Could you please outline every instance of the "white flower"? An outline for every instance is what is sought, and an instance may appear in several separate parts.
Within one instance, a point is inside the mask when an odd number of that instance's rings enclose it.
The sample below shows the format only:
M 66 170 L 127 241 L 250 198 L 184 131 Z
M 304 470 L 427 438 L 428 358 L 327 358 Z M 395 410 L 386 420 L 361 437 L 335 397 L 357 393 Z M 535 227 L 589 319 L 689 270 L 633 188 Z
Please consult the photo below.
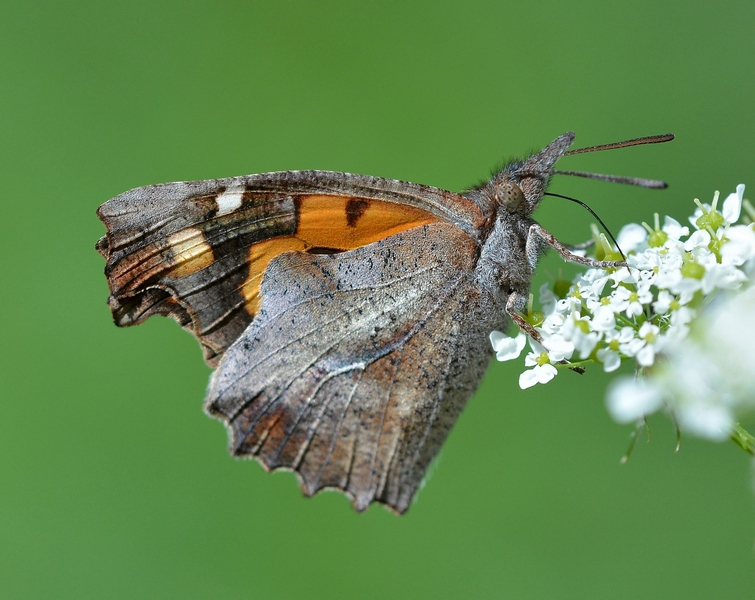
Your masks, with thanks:
M 595 311 L 594 317 L 592 322 L 592 326 L 595 331 L 605 331 L 614 330 L 616 323 L 615 314 L 613 308 L 610 306 L 606 306 L 600 305 Z
M 615 313 L 621 313 L 628 309 L 629 305 L 629 300 L 631 293 L 628 288 L 621 286 L 613 290 L 609 298 L 609 305 Z
M 685 241 L 683 246 L 685 250 L 689 252 L 697 248 L 707 248 L 711 240 L 710 234 L 705 230 L 697 230 Z
M 648 305 L 653 301 L 653 296 L 650 290 L 651 282 L 650 280 L 643 280 L 638 283 L 636 287 L 636 292 L 631 293 L 629 299 L 630 303 L 627 309 L 627 315 L 638 316 L 644 312 L 644 305 Z
M 633 255 L 627 256 L 627 263 L 630 267 L 642 270 L 660 270 L 662 259 L 661 250 L 658 248 L 647 248 L 644 252 Z
M 600 339 L 600 335 L 592 330 L 592 325 L 589 316 L 582 317 L 579 313 L 575 311 L 565 320 L 562 333 L 565 340 L 572 342 L 581 359 L 585 359 L 590 355 Z
M 735 422 L 734 417 L 730 410 L 723 406 L 703 403 L 695 403 L 686 407 L 677 414 L 678 426 L 684 431 L 714 441 L 724 441 L 730 437 Z
M 598 360 L 603 364 L 603 368 L 605 372 L 612 372 L 618 369 L 621 364 L 621 359 L 620 354 L 609 347 L 598 349 L 596 355 Z
M 575 348 L 573 344 L 569 341 L 565 340 L 561 334 L 553 334 L 544 337 L 542 345 L 547 351 L 550 362 L 557 362 L 571 358 Z
M 627 267 L 621 267 L 608 276 L 614 281 L 614 287 L 615 287 L 622 283 L 636 283 L 630 271 Z
M 688 323 L 695 317 L 696 313 L 697 312 L 685 306 L 681 306 L 676 310 L 671 313 L 671 325 L 684 325 Z
M 499 331 L 494 331 L 489 334 L 490 341 L 495 352 L 497 360 L 502 361 L 506 361 L 518 358 L 526 343 L 527 336 L 521 332 L 514 338 L 510 337 Z
M 634 422 L 658 410 L 662 405 L 662 392 L 653 384 L 624 377 L 617 380 L 610 386 L 607 396 L 607 409 L 616 422 L 625 423 Z
M 645 342 L 645 346 L 638 350 L 636 356 L 639 366 L 648 367 L 653 364 L 655 357 L 655 345 L 658 340 L 658 335 L 660 331 L 658 327 L 647 320 L 640 328 L 638 334 L 640 339 Z
M 755 232 L 751 225 L 736 225 L 729 228 L 726 234 L 727 241 L 722 245 L 721 250 L 722 262 L 728 264 L 741 265 L 751 260 L 755 255 Z
M 660 314 L 668 312 L 670 310 L 672 302 L 675 302 L 675 297 L 666 290 L 661 290 L 658 295 L 658 298 L 652 305 L 655 312 Z
M 715 263 L 707 267 L 702 282 L 702 290 L 704 294 L 708 294 L 717 288 L 720 289 L 738 289 L 742 283 L 747 280 L 747 275 L 741 270 L 734 265 L 726 265 Z
M 651 374 L 651 378 L 661 390 L 669 409 L 675 416 L 682 431 L 713 440 L 724 440 L 729 437 L 738 415 L 755 409 L 755 378 L 751 374 L 755 360 L 755 287 L 751 286 L 739 293 L 719 298 L 695 321 L 693 334 L 662 345 L 665 358 Z
M 638 224 L 630 223 L 621 228 L 616 241 L 621 249 L 625 252 L 628 253 L 637 251 L 647 240 L 648 234 L 644 227 Z
M 582 302 L 580 298 L 571 294 L 565 298 L 558 300 L 556 304 L 555 310 L 559 312 L 568 314 L 574 311 L 578 311 L 581 307 Z
M 628 357 L 635 357 L 639 365 L 645 367 L 651 366 L 655 358 L 655 346 L 659 339 L 658 335 L 660 330 L 657 326 L 653 325 L 650 321 L 646 321 L 640 328 L 638 333 L 638 337 L 634 337 L 634 330 L 630 327 L 623 328 L 619 348 L 622 354 Z
M 736 186 L 736 192 L 729 194 L 723 204 L 720 214 L 723 221 L 721 227 L 725 229 L 740 218 L 742 204 L 745 187 L 744 183 Z M 697 228 L 699 228 L 697 221 L 705 212 L 709 213 L 717 211 L 717 205 L 720 193 L 716 191 L 711 205 L 705 204 L 701 204 L 696 200 L 698 204 L 698 208 L 690 219 L 691 224 Z
M 689 228 L 685 226 L 684 227 L 677 221 L 669 216 L 664 216 L 664 222 L 663 231 L 668 234 L 669 240 L 665 243 L 667 244 L 678 241 L 683 236 L 689 236 Z
M 560 331 L 565 319 L 563 314 L 554 311 L 549 314 L 541 325 L 540 330 L 546 334 L 554 334 Z
M 521 389 L 527 389 L 539 383 L 544 384 L 548 382 L 557 375 L 557 369 L 548 363 L 544 365 L 536 365 L 531 369 L 520 374 L 519 381 L 519 385 Z
M 526 389 L 535 385 L 538 383 L 545 384 L 556 376 L 558 372 L 556 368 L 547 361 L 550 360 L 546 352 L 540 344 L 530 338 L 530 345 L 533 351 L 527 354 L 525 358 L 525 365 L 532 368 L 520 374 L 519 381 L 519 385 L 521 389 Z

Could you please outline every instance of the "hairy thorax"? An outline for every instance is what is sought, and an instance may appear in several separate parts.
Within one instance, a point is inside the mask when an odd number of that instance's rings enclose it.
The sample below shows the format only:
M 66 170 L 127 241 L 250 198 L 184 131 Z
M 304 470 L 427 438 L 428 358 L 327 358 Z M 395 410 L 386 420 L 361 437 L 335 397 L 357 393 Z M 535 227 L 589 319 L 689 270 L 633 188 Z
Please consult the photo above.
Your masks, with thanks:
M 514 291 L 527 295 L 535 265 L 529 261 L 525 250 L 529 228 L 534 222 L 530 218 L 500 210 L 496 216 L 495 223 L 483 245 L 476 269 L 476 276 L 479 287 L 486 290 L 504 305 L 509 295 Z

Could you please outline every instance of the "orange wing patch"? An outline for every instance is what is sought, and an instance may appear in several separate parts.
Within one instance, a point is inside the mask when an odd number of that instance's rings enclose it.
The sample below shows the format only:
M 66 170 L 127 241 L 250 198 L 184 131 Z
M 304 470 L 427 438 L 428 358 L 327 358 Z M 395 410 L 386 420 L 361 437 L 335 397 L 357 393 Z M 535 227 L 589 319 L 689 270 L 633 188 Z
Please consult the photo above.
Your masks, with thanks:
M 284 252 L 294 250 L 304 251 L 308 248 L 304 242 L 293 236 L 284 236 L 253 244 L 250 249 L 248 258 L 249 262 L 249 274 L 242 287 L 241 291 L 246 302 L 245 307 L 248 313 L 253 316 L 258 312 L 262 298 L 259 293 L 262 275 L 268 263 L 276 256 Z
M 246 301 L 246 311 L 253 316 L 258 312 L 261 300 L 259 292 L 262 276 L 267 265 L 275 256 L 290 250 L 306 251 L 319 248 L 341 251 L 355 249 L 409 229 L 438 221 L 438 217 L 426 211 L 409 206 L 385 201 L 361 198 L 323 195 L 311 195 L 297 198 L 297 227 L 293 235 L 279 237 L 252 245 L 249 254 L 249 274 L 242 288 L 242 293 Z
M 355 249 L 408 229 L 437 221 L 437 217 L 425 211 L 409 206 L 384 201 L 347 197 L 314 195 L 302 197 L 299 202 L 298 224 L 295 236 L 310 246 L 346 250 Z

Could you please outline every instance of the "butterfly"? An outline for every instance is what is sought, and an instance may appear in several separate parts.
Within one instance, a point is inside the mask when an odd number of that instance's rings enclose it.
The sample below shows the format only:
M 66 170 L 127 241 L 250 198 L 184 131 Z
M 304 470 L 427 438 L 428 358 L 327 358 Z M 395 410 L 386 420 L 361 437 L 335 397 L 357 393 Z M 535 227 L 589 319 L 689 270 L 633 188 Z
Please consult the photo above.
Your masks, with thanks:
M 493 354 L 487 337 L 492 330 L 504 330 L 510 320 L 537 340 L 537 331 L 522 317 L 537 261 L 547 248 L 554 248 L 564 259 L 596 267 L 615 267 L 624 263 L 599 261 L 577 255 L 531 219 L 553 175 L 568 174 L 651 187 L 664 187 L 663 182 L 553 169 L 564 155 L 671 140 L 670 134 L 569 151 L 575 135 L 567 132 L 530 157 L 510 161 L 486 182 L 463 193 L 389 179 L 329 171 L 287 171 L 202 181 L 168 183 L 137 188 L 110 199 L 97 210 L 108 232 L 98 243 L 111 293 L 108 302 L 117 326 L 133 326 L 156 314 L 171 317 L 198 339 L 207 363 L 215 368 L 203 408 L 227 426 L 233 456 L 256 458 L 266 470 L 285 469 L 295 472 L 307 497 L 327 487 L 347 494 L 358 512 L 378 501 L 400 515 L 408 509 L 427 469 L 481 379 Z

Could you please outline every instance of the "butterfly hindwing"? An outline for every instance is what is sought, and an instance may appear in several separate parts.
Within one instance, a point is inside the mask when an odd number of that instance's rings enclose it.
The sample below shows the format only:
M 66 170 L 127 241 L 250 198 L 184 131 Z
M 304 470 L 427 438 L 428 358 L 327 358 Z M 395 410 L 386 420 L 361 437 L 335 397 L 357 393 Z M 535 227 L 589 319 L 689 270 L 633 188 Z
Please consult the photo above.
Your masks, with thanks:
M 286 468 L 297 472 L 304 492 L 309 496 L 326 486 L 347 492 L 358 511 L 377 500 L 402 513 L 408 508 L 428 465 L 481 378 L 490 356 L 486 337 L 491 328 L 492 300 L 480 292 L 473 278 L 478 249 L 474 241 L 453 225 L 437 223 L 400 233 L 364 247 L 331 256 L 289 252 L 271 260 L 262 283 L 262 309 L 252 325 L 224 355 L 212 379 L 206 403 L 207 412 L 227 422 L 231 437 L 231 449 L 236 455 L 257 457 L 267 469 Z
M 239 337 L 260 309 L 260 285 L 266 266 L 276 255 L 292 250 L 332 253 L 357 248 L 419 225 L 442 221 L 452 223 L 473 238 L 483 218 L 478 207 L 468 198 L 435 188 L 380 178 L 321 171 L 292 171 L 223 179 L 147 186 L 126 192 L 104 204 L 98 213 L 109 230 L 96 246 L 107 260 L 106 272 L 112 292 L 109 301 L 117 325 L 138 324 L 155 313 L 172 317 L 199 339 L 208 362 L 214 366 L 222 353 Z

